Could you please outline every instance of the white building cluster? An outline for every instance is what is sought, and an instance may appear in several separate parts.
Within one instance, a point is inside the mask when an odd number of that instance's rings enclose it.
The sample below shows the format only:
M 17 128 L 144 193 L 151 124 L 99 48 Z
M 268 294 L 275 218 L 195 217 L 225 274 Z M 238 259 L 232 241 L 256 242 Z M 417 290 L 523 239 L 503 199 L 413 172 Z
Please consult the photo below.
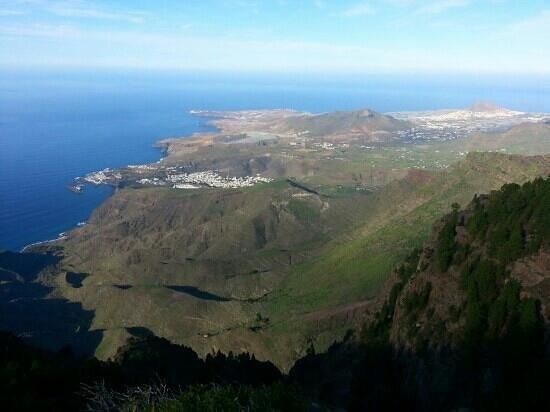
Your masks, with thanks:
M 137 179 L 136 183 L 146 186 L 166 186 L 178 189 L 197 189 L 201 187 L 224 188 L 234 188 L 251 187 L 259 183 L 270 183 L 273 179 L 263 177 L 258 174 L 254 176 L 236 177 L 221 176 L 217 171 L 207 171 L 188 173 L 181 171 L 182 168 L 175 166 L 163 168 L 148 165 L 140 166 L 131 166 L 127 167 L 135 172 L 141 173 L 155 171 L 157 175 L 156 177 L 150 176 Z M 87 174 L 85 177 L 75 179 L 74 191 L 77 191 L 78 182 L 84 182 L 96 185 L 107 184 L 115 184 L 121 181 L 123 177 L 120 172 L 108 168 L 101 171 Z M 165 173 L 165 177 L 158 176 Z
M 350 147 L 348 143 L 340 143 L 336 144 L 328 142 L 323 142 L 321 143 L 313 143 L 312 147 L 320 148 L 324 150 L 325 150 L 346 149 Z
M 137 183 L 144 185 L 164 186 L 167 184 L 164 180 L 160 179 L 155 177 L 156 178 L 148 179 L 150 178 L 145 178 L 137 180 Z
M 542 113 L 528 113 L 513 111 L 505 109 L 497 109 L 490 111 L 454 110 L 444 110 L 424 112 L 412 112 L 390 113 L 393 117 L 414 123 L 414 127 L 407 130 L 397 131 L 397 135 L 405 141 L 450 140 L 461 138 L 475 132 L 488 132 L 507 129 L 515 125 L 528 122 L 533 123 L 543 122 L 547 116 Z
M 144 165 L 128 165 L 127 167 L 130 169 L 139 173 L 140 172 L 145 172 L 158 169 L 158 166 L 146 164 L 142 164 Z
M 196 188 L 203 186 L 218 188 L 232 188 L 251 187 L 258 183 L 267 183 L 272 181 L 273 179 L 263 177 L 259 175 L 254 176 L 236 177 L 225 177 L 220 175 L 214 171 L 203 171 L 203 172 L 171 174 L 167 175 L 167 182 L 172 183 L 174 188 L 187 189 Z
M 322 143 L 314 143 L 314 145 L 312 146 L 323 148 L 321 149 L 328 150 L 334 150 L 335 148 L 334 144 L 332 143 L 324 142 Z
M 197 189 L 201 187 L 199 186 L 198 186 L 186 183 L 177 183 L 173 185 L 173 188 L 178 189 Z
M 98 185 L 103 184 L 107 184 L 114 181 L 122 179 L 121 174 L 117 172 L 113 172 L 111 169 L 107 168 L 104 170 L 87 174 L 82 180 L 86 182 Z

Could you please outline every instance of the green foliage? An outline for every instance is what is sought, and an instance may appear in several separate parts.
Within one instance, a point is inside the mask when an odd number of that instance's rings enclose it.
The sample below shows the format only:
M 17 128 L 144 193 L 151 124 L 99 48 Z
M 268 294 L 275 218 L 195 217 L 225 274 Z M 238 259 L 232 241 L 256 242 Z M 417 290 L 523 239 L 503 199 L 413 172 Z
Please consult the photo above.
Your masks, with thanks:
M 504 273 L 502 269 L 496 266 L 491 262 L 484 260 L 480 260 L 474 267 L 467 281 L 467 301 L 478 301 L 483 304 L 490 302 L 495 299 L 498 294 L 498 290 L 504 276 Z
M 476 211 L 470 218 L 466 226 L 469 232 L 475 234 L 480 235 L 484 235 L 488 227 L 489 223 L 486 211 L 481 209 L 477 200 L 479 198 L 475 198 L 474 202 L 476 205 Z
M 178 411 L 199 412 L 227 412 L 256 411 L 260 412 L 281 411 L 308 411 L 307 404 L 301 396 L 297 387 L 280 384 L 275 384 L 268 386 L 257 387 L 232 385 L 224 386 L 192 386 L 171 400 L 164 401 L 159 405 L 138 407 L 138 410 L 161 412 L 174 412 Z
M 298 220 L 306 222 L 313 222 L 317 221 L 320 217 L 320 213 L 318 209 L 312 204 L 306 201 L 302 200 L 298 200 L 293 198 L 288 203 L 288 209 Z
M 79 393 L 81 382 L 87 380 L 111 379 L 116 381 L 117 375 L 113 365 L 95 360 L 87 360 L 75 358 L 69 350 L 53 353 L 44 351 L 27 346 L 18 338 L 6 332 L 0 332 L 0 409 L 6 411 L 47 411 L 80 410 L 83 405 Z
M 457 245 L 455 240 L 456 232 L 456 226 L 458 219 L 458 211 L 455 209 L 441 230 L 438 239 L 438 243 L 436 255 L 439 268 L 442 271 L 446 271 L 452 262 L 453 261 L 453 257 L 457 249 Z
M 488 328 L 487 332 L 489 337 L 496 338 L 500 335 L 502 328 L 506 323 L 509 318 L 513 317 L 520 302 L 520 287 L 519 283 L 513 280 L 509 280 L 505 285 L 497 299 L 491 305 L 488 312 Z
M 364 329 L 360 364 L 355 368 L 352 389 L 352 410 L 457 410 L 465 406 L 477 410 L 540 410 L 542 405 L 548 405 L 548 381 L 550 377 L 550 365 L 544 339 L 544 322 L 539 301 L 521 297 L 521 284 L 507 275 L 506 268 L 508 263 L 535 251 L 549 240 L 550 179 L 539 179 L 523 186 L 509 185 L 488 197 L 474 198 L 473 213 L 453 211 L 442 229 L 434 258 L 446 271 L 451 264 L 462 265 L 460 284 L 466 295 L 460 306 L 450 306 L 448 320 L 440 319 L 432 306 L 428 307 L 432 284 L 414 282 L 416 289 L 406 294 L 401 300 L 406 317 L 399 320 L 398 330 L 407 330 L 409 349 L 395 349 L 388 338 L 395 307 L 415 271 L 406 263 L 396 269 L 399 279 L 392 288 L 388 299 L 370 327 Z M 461 237 L 461 245 L 455 243 L 458 216 L 467 217 L 466 227 L 471 236 Z M 419 325 L 417 321 L 423 309 L 426 316 Z M 451 322 L 455 324 L 450 337 L 447 328 Z
M 480 345 L 500 340 L 506 349 L 516 357 L 520 354 L 528 352 L 528 348 L 536 347 L 542 345 L 543 320 L 540 311 L 539 303 L 531 299 L 520 299 L 521 286 L 515 279 L 506 279 L 506 275 L 503 269 L 486 260 L 481 260 L 471 265 L 462 275 L 462 286 L 466 291 L 465 323 L 462 335 L 462 342 L 465 349 L 470 352 L 477 350 Z
M 401 281 L 402 282 L 406 282 L 415 274 L 421 253 L 421 249 L 414 249 L 405 259 L 404 263 L 399 265 L 396 271 Z
M 295 388 L 281 385 L 282 375 L 271 363 L 258 361 L 248 354 L 226 355 L 220 353 L 208 355 L 203 361 L 189 348 L 171 343 L 164 339 L 152 336 L 130 340 L 112 362 L 76 358 L 68 350 L 57 353 L 43 351 L 29 347 L 12 335 L 0 331 L 0 405 L 5 411 L 32 410 L 46 411 L 83 410 L 154 410 L 160 401 L 173 400 L 172 392 L 188 388 L 195 388 L 188 393 L 182 392 L 182 402 L 189 401 L 191 406 L 196 404 L 199 409 L 182 408 L 185 410 L 304 410 L 294 406 L 304 403 Z M 241 409 L 224 408 L 231 399 L 235 400 Z M 223 408 L 208 409 L 208 405 L 217 405 L 218 400 Z M 194 395 L 201 394 L 199 398 Z
M 513 347 L 515 352 L 521 352 L 521 348 L 529 347 L 535 342 L 540 342 L 542 322 L 538 303 L 530 299 L 520 299 L 520 284 L 513 279 L 506 279 L 505 266 L 527 254 L 536 252 L 543 243 L 547 243 L 550 238 L 550 179 L 538 178 L 521 186 L 514 184 L 504 185 L 500 191 L 491 193 L 488 197 L 474 199 L 473 206 L 474 210 L 467 223 L 467 229 L 479 243 L 487 245 L 488 258 L 469 263 L 462 274 L 461 285 L 466 292 L 465 324 L 463 334 L 464 347 L 473 348 L 485 342 L 504 339 L 505 346 Z
M 458 264 L 460 264 L 467 260 L 467 258 L 469 255 L 471 250 L 469 244 L 458 244 L 456 248 L 456 251 L 453 258 L 453 263 Z
M 536 344 L 543 340 L 544 332 L 544 321 L 542 318 L 540 307 L 540 302 L 529 298 L 521 301 L 521 304 L 519 310 L 519 320 L 518 325 L 519 333 L 526 345 L 525 350 L 536 350 Z
M 472 347 L 480 341 L 485 329 L 485 313 L 483 308 L 479 302 L 473 301 L 467 305 L 465 319 L 465 325 L 463 331 L 463 336 L 465 347 L 470 348 Z
M 426 282 L 424 286 L 421 291 L 414 291 L 406 295 L 403 302 L 404 304 L 405 310 L 409 315 L 414 314 L 420 311 L 425 308 L 428 303 L 432 288 L 431 282 Z
M 400 280 L 393 285 L 388 299 L 384 303 L 380 311 L 375 316 L 375 321 L 363 328 L 361 335 L 361 341 L 365 344 L 372 346 L 382 345 L 387 343 L 389 336 L 389 330 L 394 314 L 397 301 L 406 283 L 416 273 L 421 251 L 420 249 L 414 249 L 396 269 L 398 275 Z
M 461 311 L 459 307 L 458 309 L 455 305 L 451 305 L 448 310 L 450 322 L 455 323 L 460 319 Z
M 467 224 L 467 229 L 475 238 L 486 241 L 490 255 L 498 260 L 504 265 L 528 254 L 536 252 L 542 244 L 543 240 L 547 243 L 550 236 L 550 179 L 538 178 L 521 186 L 514 184 L 508 184 L 503 186 L 501 190 L 490 194 L 487 198 L 474 198 L 474 211 Z

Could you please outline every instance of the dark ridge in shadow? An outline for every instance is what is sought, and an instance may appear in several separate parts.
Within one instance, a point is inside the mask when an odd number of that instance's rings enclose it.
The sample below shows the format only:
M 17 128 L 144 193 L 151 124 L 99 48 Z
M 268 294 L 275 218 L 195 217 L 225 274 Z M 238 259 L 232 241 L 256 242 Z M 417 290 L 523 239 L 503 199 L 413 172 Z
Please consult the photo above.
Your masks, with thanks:
M 80 288 L 84 285 L 82 283 L 85 278 L 89 276 L 89 275 L 90 274 L 86 273 L 67 272 L 65 278 L 66 282 L 70 284 L 73 288 Z
M 167 288 L 178 292 L 187 294 L 196 298 L 204 300 L 223 302 L 231 301 L 231 299 L 226 298 L 200 289 L 196 287 L 190 286 L 164 286 Z
M 292 186 L 302 190 L 308 193 L 314 194 L 319 196 L 328 197 L 330 197 L 325 195 L 324 195 L 315 190 L 308 187 L 292 179 L 289 178 L 285 180 Z
M 252 298 L 238 299 L 234 299 L 243 302 L 250 303 L 254 303 L 262 300 L 268 296 L 271 292 L 267 292 L 262 295 L 258 297 Z
M 250 270 L 249 274 L 260 274 L 267 273 L 271 271 L 271 269 L 255 269 L 251 271 Z
M 117 288 L 122 290 L 126 290 L 132 288 L 132 285 L 124 284 L 114 284 L 113 286 Z
M 248 353 L 223 355 L 219 352 L 208 354 L 203 360 L 191 348 L 173 344 L 166 340 L 153 335 L 142 338 L 132 337 L 119 350 L 112 360 L 105 362 L 94 359 L 83 359 L 65 350 L 52 352 L 31 347 L 13 334 L 0 332 L 0 365 L 10 365 L 2 370 L 0 392 L 2 411 L 79 411 L 152 410 L 148 405 L 158 405 L 157 391 L 148 392 L 147 388 L 162 386 L 169 390 L 163 394 L 176 394 L 192 385 L 224 386 L 229 385 L 243 385 L 255 387 L 283 383 L 284 377 L 272 363 L 258 360 Z M 135 391 L 127 391 L 132 388 L 143 388 L 147 398 L 139 396 L 134 398 Z M 269 408 L 269 410 L 303 410 L 292 408 Z M 172 410 L 191 410 L 183 405 Z M 254 410 L 268 410 L 265 408 L 255 408 Z M 217 410 L 228 410 L 220 406 Z M 147 399 L 147 405 L 140 401 Z
M 31 344 L 49 350 L 59 350 L 66 347 L 71 347 L 76 354 L 87 356 L 93 355 L 102 338 L 102 331 L 89 331 L 95 312 L 83 310 L 82 305 L 65 299 L 49 297 L 54 288 L 40 283 L 40 275 L 58 263 L 62 258 L 47 254 L 3 252 L 0 256 L 0 269 L 7 278 L 5 283 L 0 284 L 0 330 L 9 331 L 24 339 Z
M 13 272 L 8 270 L 0 269 L 0 281 L 5 281 L 3 282 L 10 281 L 17 281 L 17 274 Z
M 243 272 L 239 273 L 239 272 L 235 273 L 225 274 L 224 277 L 226 279 L 232 279 L 237 277 L 240 276 L 259 275 L 271 272 L 273 270 L 270 268 L 268 269 L 254 269 L 248 272 Z
M 150 337 L 155 336 L 153 332 L 149 329 L 145 327 L 127 327 L 126 330 L 127 330 L 129 334 L 136 338 L 146 338 Z
M 53 266 L 61 260 L 61 257 L 48 254 L 24 253 L 6 251 L 4 252 L 0 252 L 0 268 L 9 271 L 14 272 L 22 276 L 25 281 L 34 281 L 39 272 L 49 266 Z

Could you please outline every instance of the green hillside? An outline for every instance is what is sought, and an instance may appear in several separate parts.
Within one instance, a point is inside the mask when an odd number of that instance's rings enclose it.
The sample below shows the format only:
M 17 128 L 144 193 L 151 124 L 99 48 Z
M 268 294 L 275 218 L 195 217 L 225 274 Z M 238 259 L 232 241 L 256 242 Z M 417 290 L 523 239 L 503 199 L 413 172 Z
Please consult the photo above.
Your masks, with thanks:
M 159 164 L 121 169 L 115 194 L 94 211 L 86 225 L 71 231 L 65 240 L 34 248 L 33 252 L 50 252 L 57 261 L 35 273 L 32 281 L 25 281 L 2 268 L 9 305 L 26 315 L 19 318 L 31 320 L 26 304 L 38 309 L 47 298 L 48 315 L 65 303 L 86 314 L 83 325 L 70 318 L 65 324 L 90 333 L 96 346 L 83 342 L 86 352 L 95 349 L 95 355 L 106 360 L 142 327 L 175 343 L 186 344 L 203 357 L 214 350 L 254 353 L 259 359 L 269 360 L 286 370 L 312 346 L 322 351 L 370 318 L 381 305 L 380 296 L 387 292 L 387 280 L 396 265 L 429 237 L 432 224 L 455 204 L 465 205 L 477 194 L 492 191 L 509 182 L 521 183 L 550 173 L 550 156 L 521 156 L 548 150 L 549 127 L 544 124 L 523 124 L 502 132 L 474 134 L 466 138 L 437 143 L 365 145 L 346 139 L 327 148 L 322 146 L 322 138 L 314 137 L 309 143 L 294 135 L 238 144 L 226 139 L 215 143 L 211 135 L 177 141 L 176 148 Z M 228 189 L 204 187 L 190 191 L 139 183 L 142 178 L 166 178 L 168 174 L 212 170 L 228 176 L 250 176 L 259 173 L 274 180 L 251 187 Z M 406 126 L 403 122 L 369 111 L 289 117 L 280 121 L 306 120 L 324 136 L 341 128 L 352 134 L 372 132 L 378 127 L 387 131 Z M 31 330 L 48 342 L 67 336 L 43 321 L 40 328 L 12 323 L 8 315 L 4 320 L 7 329 L 19 331 Z M 26 291 L 43 286 L 35 302 Z
M 421 245 L 429 236 L 432 223 L 454 203 L 465 204 L 476 194 L 498 188 L 507 181 L 522 182 L 539 175 L 548 173 L 548 158 L 531 158 L 527 164 L 525 158 L 492 154 L 471 154 L 465 161 L 456 165 L 447 172 L 435 173 L 433 177 L 420 184 L 413 176 L 390 185 L 378 196 L 381 212 L 372 222 L 351 235 L 351 240 L 340 244 L 333 242 L 320 257 L 314 258 L 292 269 L 279 291 L 269 296 L 268 306 L 273 318 L 281 321 L 274 330 L 284 336 L 302 333 L 302 339 L 315 329 L 321 349 L 332 340 L 336 332 L 331 322 L 325 329 L 319 323 L 344 308 L 342 319 L 348 320 L 337 323 L 341 335 L 354 321 L 343 315 L 350 314 L 345 309 L 350 303 L 367 301 L 375 296 L 395 264 L 404 258 L 410 250 Z
M 550 178 L 538 178 L 522 185 L 508 184 L 490 194 L 477 196 L 463 209 L 455 206 L 451 212 L 435 223 L 432 233 L 418 250 L 413 251 L 398 265 L 387 283 L 384 303 L 356 337 L 334 345 L 326 353 L 311 353 L 297 362 L 289 375 L 306 388 L 311 396 L 326 404 L 351 410 L 393 410 L 432 411 L 465 409 L 494 411 L 511 410 L 543 410 L 548 403 L 547 383 L 550 376 L 550 349 L 547 338 L 550 322 L 549 304 L 550 268 Z
M 526 158 L 494 154 L 473 154 L 446 171 L 413 171 L 376 191 L 338 191 L 317 184 L 312 192 L 284 180 L 243 190 L 220 190 L 180 191 L 161 188 L 125 189 L 118 192 L 96 211 L 86 226 L 75 231 L 62 244 L 63 256 L 55 282 L 59 293 L 71 301 L 81 303 L 85 309 L 94 311 L 92 330 L 103 330 L 103 339 L 96 353 L 102 358 L 111 357 L 130 335 L 130 328 L 145 327 L 157 335 L 190 346 L 203 356 L 213 350 L 254 352 L 260 359 L 269 359 L 285 369 L 313 343 L 321 350 L 365 318 L 357 308 L 368 307 L 396 263 L 428 237 L 431 223 L 454 202 L 465 203 L 478 193 L 497 188 L 507 182 L 522 182 L 550 171 L 550 160 L 545 157 Z M 67 281 L 66 272 L 86 274 L 78 288 Z

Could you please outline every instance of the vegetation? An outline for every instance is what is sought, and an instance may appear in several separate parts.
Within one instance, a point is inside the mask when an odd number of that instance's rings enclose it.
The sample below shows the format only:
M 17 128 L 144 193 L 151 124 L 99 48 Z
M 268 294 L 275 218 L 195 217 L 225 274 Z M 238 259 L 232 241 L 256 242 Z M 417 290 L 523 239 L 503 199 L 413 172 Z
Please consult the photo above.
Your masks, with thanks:
M 141 410 L 153 410 L 240 411 L 244 408 L 253 411 L 283 411 L 304 410 L 305 401 L 296 388 L 283 383 L 282 375 L 271 363 L 257 361 L 246 353 L 236 356 L 217 353 L 202 360 L 189 348 L 171 344 L 166 340 L 154 337 L 131 340 L 120 352 L 114 361 L 106 362 L 75 357 L 70 351 L 48 352 L 32 348 L 10 334 L 0 332 L 0 404 L 3 410 L 16 411 L 38 410 L 43 411 L 81 410 L 85 408 L 90 411 Z
M 525 294 L 520 283 L 509 274 L 510 263 L 548 247 L 550 236 L 547 213 L 550 179 L 537 179 L 522 186 L 508 185 L 486 197 L 478 197 L 462 212 L 455 206 L 433 239 L 435 254 L 426 254 L 426 248 L 414 250 L 395 269 L 395 281 L 383 306 L 356 340 L 350 331 L 344 341 L 320 353 L 311 348 L 285 377 L 271 363 L 257 361 L 254 356 L 213 353 L 202 359 L 192 350 L 153 336 L 146 330 L 139 330 L 143 337 L 130 339 L 109 362 L 77 358 L 68 351 L 53 353 L 30 348 L 11 335 L 0 333 L 0 397 L 6 410 L 87 410 L 170 411 L 182 410 L 211 411 L 295 411 L 308 410 L 314 401 L 331 408 L 347 408 L 351 410 L 453 410 L 464 408 L 479 410 L 539 410 L 550 401 L 546 387 L 550 377 L 549 351 L 544 339 L 545 327 L 541 302 Z M 436 303 L 434 295 L 443 287 L 461 298 L 460 304 Z M 255 311 L 253 324 L 271 327 L 273 321 L 268 312 Z M 520 227 L 521 243 L 515 239 L 514 231 L 504 232 L 505 225 Z M 35 279 L 35 263 L 28 267 L 29 279 Z M 401 330 L 414 331 L 400 335 Z M 453 279 L 458 278 L 455 291 Z
M 458 214 L 455 209 L 451 215 L 445 223 L 439 234 L 438 240 L 437 259 L 440 271 L 446 271 L 451 263 L 457 247 L 455 240 L 456 232 L 456 226 L 458 218 Z
M 320 217 L 320 213 L 318 208 L 308 202 L 301 200 L 291 199 L 288 204 L 288 209 L 295 217 L 301 221 L 312 222 L 310 223 L 318 222 Z
M 324 350 L 358 324 L 354 316 L 345 316 L 346 307 L 360 304 L 376 296 L 394 266 L 429 237 L 431 224 L 455 202 L 464 203 L 476 193 L 498 188 L 505 181 L 521 181 L 541 174 L 547 165 L 545 159 L 513 157 L 496 154 L 473 154 L 445 170 L 403 170 L 416 164 L 431 168 L 445 156 L 449 161 L 459 156 L 412 144 L 404 149 L 391 146 L 338 153 L 331 151 L 328 155 L 350 160 L 320 159 L 311 170 L 307 164 L 295 168 L 293 159 L 284 164 L 307 190 L 292 185 L 284 179 L 242 190 L 168 190 L 164 188 L 123 188 L 95 211 L 88 224 L 78 229 L 62 244 L 62 258 L 47 282 L 51 292 L 87 310 L 88 323 L 66 328 L 66 332 L 94 330 L 96 337 L 85 349 L 102 359 L 111 358 L 130 335 L 129 329 L 138 326 L 178 343 L 189 345 L 204 358 L 214 347 L 225 352 L 247 350 L 287 370 L 314 340 L 316 350 Z M 250 158 L 249 148 L 255 158 L 266 150 L 252 144 L 240 156 Z M 33 324 L 30 316 L 15 330 L 25 332 Z M 15 306 L 23 306 L 23 300 L 10 298 L 8 312 Z M 333 313 L 341 313 L 343 321 L 334 323 Z M 225 156 L 225 152 L 216 154 L 204 149 L 205 156 Z M 272 171 L 279 167 L 274 163 L 266 164 Z M 257 312 L 270 322 L 257 320 Z M 48 334 L 52 340 L 65 334 Z M 57 306 L 50 311 L 58 318 Z M 219 150 L 233 150 L 223 144 Z M 68 272 L 80 275 L 76 280 Z M 462 251 L 458 245 L 455 257 Z
M 337 338 L 342 338 L 348 329 L 359 327 L 352 322 L 341 324 L 337 331 L 334 327 L 323 329 L 309 323 L 303 319 L 310 314 L 325 313 L 329 314 L 352 302 L 360 302 L 376 296 L 394 266 L 403 260 L 412 249 L 420 247 L 430 235 L 430 226 L 455 203 L 466 204 L 477 193 L 499 188 L 506 181 L 523 181 L 530 176 L 535 177 L 543 171 L 536 164 L 544 158 L 529 158 L 529 166 L 518 163 L 525 158 L 491 153 L 473 153 L 444 172 L 417 171 L 400 180 L 390 183 L 380 190 L 364 198 L 369 200 L 361 211 L 358 206 L 350 211 L 351 215 L 361 214 L 365 223 L 358 225 L 352 230 L 328 243 L 322 249 L 323 253 L 291 266 L 287 275 L 277 289 L 266 298 L 264 312 L 269 315 L 273 325 L 266 331 L 276 343 L 281 337 L 286 343 L 288 336 L 295 336 L 304 351 L 304 336 L 316 336 L 318 349 L 327 347 Z M 464 260 L 469 251 L 461 245 L 449 242 L 453 259 Z
M 164 399 L 154 403 L 147 401 L 135 404 L 130 403 L 123 406 L 123 410 L 133 411 L 138 410 L 160 412 L 175 412 L 179 411 L 200 412 L 239 412 L 243 411 L 258 412 L 299 412 L 308 410 L 307 404 L 296 387 L 280 384 L 256 387 L 239 385 L 215 386 L 193 386 L 178 394 L 173 395 L 170 399 Z
M 376 313 L 375 320 L 362 330 L 361 339 L 364 342 L 369 342 L 369 345 L 375 345 L 386 344 L 389 340 L 389 333 L 398 299 L 405 285 L 416 272 L 421 251 L 417 248 L 408 256 L 402 264 L 398 265 L 396 272 L 400 279 L 393 284 L 388 298 L 384 303 L 380 311 Z
M 486 198 L 475 198 L 474 203 L 474 210 L 467 226 L 470 233 L 476 238 L 487 242 L 491 256 L 505 264 L 538 250 L 544 242 L 548 242 L 550 235 L 550 192 L 548 179 L 538 178 L 521 186 L 516 184 L 509 184 L 504 186 L 501 191 L 493 193 Z
M 354 410 L 457 410 L 461 408 L 492 411 L 519 410 L 542 410 L 550 401 L 548 392 L 545 388 L 550 377 L 550 352 L 544 338 L 545 323 L 539 301 L 522 293 L 522 285 L 507 272 L 507 264 L 529 254 L 529 239 L 536 239 L 539 246 L 547 249 L 549 237 L 541 210 L 550 210 L 544 206 L 550 190 L 550 179 L 538 179 L 525 185 L 511 188 L 507 186 L 485 198 L 476 198 L 466 211 L 455 210 L 443 220 L 443 224 L 435 237 L 436 253 L 424 255 L 421 268 L 418 264 L 418 253 L 414 253 L 395 270 L 396 280 L 385 303 L 375 317 L 362 331 L 359 345 L 344 343 L 337 345 L 327 353 L 298 363 L 295 368 L 314 370 L 324 375 L 316 378 L 323 385 L 330 385 L 334 397 L 326 402 Z M 509 238 L 502 239 L 494 234 L 498 232 L 502 222 L 518 222 L 522 225 L 525 242 L 511 258 L 498 252 L 500 244 L 509 245 Z M 432 281 L 463 297 L 460 305 L 432 301 Z M 341 379 L 351 390 L 349 398 L 338 397 L 344 389 L 327 375 L 338 374 L 338 366 L 353 371 L 350 380 Z M 465 220 L 471 237 L 457 237 L 457 229 Z M 447 270 L 442 272 L 439 248 L 453 251 L 446 255 Z M 454 292 L 452 278 L 460 268 L 459 290 Z M 477 231 L 471 229 L 474 222 L 486 221 Z M 309 376 L 304 370 L 293 371 L 293 376 Z M 332 365 L 327 372 L 322 364 Z
M 538 179 L 523 185 L 508 185 L 486 197 L 473 199 L 467 228 L 473 237 L 460 244 L 456 241 L 456 228 L 463 213 L 456 209 L 446 218 L 437 236 L 437 252 L 434 257 L 436 267 L 443 272 L 452 265 L 463 267 L 460 284 L 465 296 L 462 307 L 448 306 L 448 322 L 461 324 L 454 340 L 439 340 L 433 335 L 425 341 L 418 341 L 419 336 L 407 335 L 416 343 L 411 350 L 396 350 L 390 338 L 389 330 L 409 325 L 422 315 L 426 316 L 424 330 L 435 330 L 446 323 L 435 319 L 434 307 L 427 308 L 432 284 L 425 281 L 423 288 L 410 290 L 402 280 L 407 273 L 405 264 L 396 269 L 401 278 L 394 286 L 376 321 L 366 328 L 362 336 L 363 348 L 361 352 L 362 359 L 355 370 L 355 394 L 351 396 L 354 407 L 397 408 L 396 397 L 401 405 L 409 403 L 410 409 L 441 410 L 463 407 L 485 410 L 498 410 L 539 409 L 548 399 L 548 394 L 542 389 L 550 376 L 550 361 L 544 338 L 544 322 L 539 301 L 529 297 L 522 297 L 520 283 L 509 276 L 505 265 L 548 245 L 550 238 L 548 220 L 550 179 Z M 401 305 L 406 317 L 397 320 L 393 316 L 397 305 Z M 385 368 L 382 383 L 371 381 L 381 368 Z M 416 384 L 406 389 L 407 376 L 416 376 Z M 514 230 L 507 229 L 521 227 L 522 237 L 516 237 Z M 465 252 L 459 259 L 456 251 L 460 249 Z M 382 391 L 381 395 L 375 396 L 375 391 Z

